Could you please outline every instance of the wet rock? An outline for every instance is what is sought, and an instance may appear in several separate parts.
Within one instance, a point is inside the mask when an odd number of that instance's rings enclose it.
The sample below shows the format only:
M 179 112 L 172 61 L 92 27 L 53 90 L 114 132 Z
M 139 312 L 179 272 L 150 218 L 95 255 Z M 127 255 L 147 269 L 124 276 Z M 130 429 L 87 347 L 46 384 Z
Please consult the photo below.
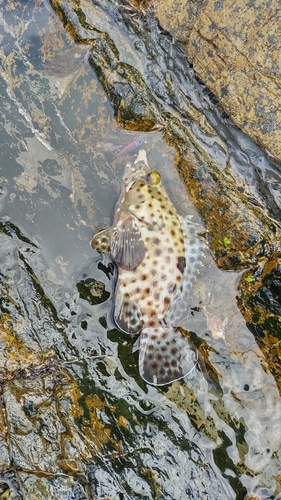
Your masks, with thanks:
M 79 296 L 84 299 L 89 301 L 93 305 L 101 303 L 105 301 L 110 297 L 110 293 L 106 291 L 103 283 L 94 279 L 88 278 L 87 280 L 83 280 L 76 285 L 79 292 Z
M 268 497 L 280 494 L 280 397 L 278 390 L 280 363 L 276 336 L 273 350 L 267 352 L 252 333 L 261 304 L 270 321 L 278 315 L 278 259 L 280 230 L 274 219 L 278 219 L 278 172 L 258 148 L 219 119 L 218 111 L 204 100 L 181 47 L 160 31 L 153 17 L 138 8 L 138 2 L 114 4 L 101 0 L 92 5 L 86 2 L 54 1 L 49 11 L 46 2 L 17 3 L 5 11 L 1 57 L 1 95 L 3 101 L 0 130 L 2 147 L 0 212 L 1 310 L 1 385 L 2 393 L 0 421 L 2 488 L 11 495 L 66 498 L 146 498 L 150 499 L 213 498 L 242 498 L 252 490 Z M 148 130 L 160 124 L 160 132 L 144 133 L 150 165 L 160 173 L 181 215 L 191 214 L 209 229 L 210 246 L 220 268 L 205 262 L 187 306 L 187 319 L 182 326 L 183 334 L 190 337 L 200 351 L 209 374 L 196 368 L 191 378 L 162 389 L 147 386 L 137 372 L 138 353 L 133 351 L 135 339 L 117 330 L 111 319 L 115 270 L 88 245 L 94 232 L 108 225 L 119 190 L 125 162 L 134 160 L 132 156 L 119 157 L 117 152 L 135 139 L 135 133 L 124 128 Z M 251 329 L 237 307 L 237 283 L 244 279 L 239 306 Z M 173 165 L 177 165 L 190 193 L 183 187 Z
M 232 118 L 235 124 L 248 134 L 272 155 L 279 160 L 281 159 L 280 132 L 280 124 L 281 120 L 279 83 L 280 71 L 278 62 L 280 57 L 280 41 L 275 31 L 280 23 L 278 2 L 272 2 L 265 11 L 263 3 L 238 4 L 232 0 L 217 1 L 213 0 L 194 2 L 183 0 L 176 2 L 167 0 L 150 2 L 162 27 L 170 33 L 176 40 L 180 40 L 185 46 L 189 61 L 193 66 L 197 76 L 213 93 L 224 109 Z
M 90 58 L 91 63 L 95 69 L 106 92 L 114 105 L 116 120 L 126 129 L 142 131 L 149 131 L 159 124 L 161 118 L 156 101 L 137 70 L 131 66 L 119 61 L 105 69 L 103 61 L 104 54 L 100 51 L 98 46 L 96 45 Z
M 1 470 L 0 477 L 0 491 L 3 498 L 9 498 L 17 500 L 22 500 L 23 497 L 21 491 L 20 485 L 17 477 L 13 470 L 9 469 L 2 468 Z
M 241 297 L 238 303 L 250 329 L 253 333 L 268 362 L 279 388 L 281 388 L 281 353 L 280 348 L 281 326 L 281 254 L 276 252 L 268 263 L 265 259 L 261 264 L 259 268 L 253 269 L 253 272 L 245 274 L 240 286 Z
M 260 500 L 260 496 L 259 496 L 254 493 L 251 493 L 247 494 L 244 498 L 244 500 Z
M 33 269 L 38 265 L 36 253 L 31 253 L 33 246 L 18 231 L 11 234 L 1 233 L 1 258 L 3 262 L 1 288 L 2 306 L 5 310 L 1 317 L 2 321 L 1 330 L 6 347 L 2 361 L 1 383 L 3 390 L 2 406 L 3 424 L 1 436 L 2 489 L 17 498 L 33 495 L 37 498 L 88 498 L 121 495 L 127 500 L 140 494 L 152 499 L 173 496 L 173 476 L 178 473 L 178 457 L 184 465 L 176 493 L 180 499 L 188 490 L 191 495 L 200 496 L 202 491 L 211 500 L 209 484 L 215 485 L 217 497 L 224 500 L 226 488 L 230 498 L 234 497 L 230 488 L 214 474 L 211 464 L 206 464 L 205 454 L 187 420 L 184 424 L 171 426 L 169 401 L 164 412 L 167 422 L 160 431 L 159 419 L 164 408 L 161 394 L 161 405 L 153 403 L 145 388 L 134 382 L 138 375 L 135 361 L 129 349 L 130 345 L 119 338 L 120 354 L 113 357 L 108 345 L 109 339 L 104 343 L 97 327 L 89 331 L 78 328 L 76 318 L 82 314 L 81 309 L 67 320 L 59 318 L 53 304 L 45 294 Z M 91 329 L 93 310 L 83 310 Z M 207 435 L 216 441 L 216 429 L 209 433 L 206 428 Z M 96 354 L 101 348 L 106 355 L 92 355 L 95 346 Z M 200 478 L 199 482 L 189 483 L 190 476 Z M 22 252 L 28 260 L 28 265 L 18 256 Z M 126 375 L 127 363 L 130 363 L 130 376 Z M 158 408 L 162 408 L 159 415 L 153 412 Z M 130 380 L 135 386 L 132 394 Z M 92 351 L 87 349 L 88 339 Z M 182 442 L 179 449 L 178 436 Z
M 43 500 L 47 498 L 59 499 L 62 498 L 69 499 L 74 498 L 78 500 L 86 500 L 90 498 L 84 490 L 83 486 L 81 485 L 71 477 L 64 477 L 60 476 L 52 478 L 47 478 L 34 475 L 34 476 L 25 473 L 21 473 L 18 475 L 23 486 L 23 494 L 28 498 L 34 497 L 39 500 Z
M 235 181 L 229 177 L 226 170 L 220 171 L 214 161 L 202 148 L 198 141 L 194 141 L 193 135 L 188 127 L 184 126 L 177 117 L 156 101 L 148 87 L 144 85 L 141 74 L 137 71 L 125 66 L 120 60 L 120 54 L 113 40 L 100 36 L 94 27 L 85 29 L 85 25 L 80 23 L 78 16 L 79 10 L 76 5 L 71 3 L 71 7 L 67 15 L 67 27 L 71 31 L 76 41 L 82 41 L 86 43 L 95 32 L 95 41 L 90 58 L 100 80 L 114 106 L 116 117 L 120 112 L 120 102 L 130 117 L 130 129 L 142 128 L 139 123 L 139 115 L 137 110 L 133 112 L 136 100 L 145 96 L 146 113 L 151 116 L 158 116 L 158 124 L 166 130 L 166 140 L 178 149 L 178 168 L 189 190 L 193 202 L 205 221 L 212 238 L 212 247 L 216 254 L 218 264 L 223 268 L 235 269 L 253 262 L 260 256 L 273 251 L 279 230 L 263 213 L 263 209 L 259 209 L 251 205 L 246 197 L 238 191 Z M 55 9 L 63 19 L 64 2 L 56 2 Z M 122 79 L 115 76 L 115 71 L 118 67 L 122 68 Z M 130 90 L 126 92 L 126 101 L 120 94 L 120 89 L 125 90 L 128 86 Z M 156 115 L 151 108 L 152 103 L 157 110 Z M 237 246 L 234 251 L 235 255 L 231 255 L 233 245 Z M 215 134 L 211 127 L 207 133 Z M 222 243 L 228 238 L 229 244 Z

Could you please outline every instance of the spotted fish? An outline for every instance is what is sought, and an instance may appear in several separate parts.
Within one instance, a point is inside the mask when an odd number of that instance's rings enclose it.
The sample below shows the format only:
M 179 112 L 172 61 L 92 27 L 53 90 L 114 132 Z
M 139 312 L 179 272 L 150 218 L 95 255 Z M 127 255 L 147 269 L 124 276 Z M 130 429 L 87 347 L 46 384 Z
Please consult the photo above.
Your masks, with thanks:
M 154 385 L 163 385 L 186 376 L 196 365 L 197 355 L 188 342 L 175 329 L 183 312 L 186 308 L 186 299 L 190 289 L 190 285 L 204 246 L 199 233 L 203 229 L 188 218 L 182 218 L 177 212 L 162 184 L 160 174 L 149 168 L 145 150 L 141 149 L 134 164 L 128 163 L 125 169 L 121 194 L 116 206 L 113 225 L 95 235 L 91 245 L 100 252 L 109 252 L 118 269 L 115 297 L 114 320 L 120 329 L 130 334 L 141 333 L 139 341 L 139 373 L 145 381 Z

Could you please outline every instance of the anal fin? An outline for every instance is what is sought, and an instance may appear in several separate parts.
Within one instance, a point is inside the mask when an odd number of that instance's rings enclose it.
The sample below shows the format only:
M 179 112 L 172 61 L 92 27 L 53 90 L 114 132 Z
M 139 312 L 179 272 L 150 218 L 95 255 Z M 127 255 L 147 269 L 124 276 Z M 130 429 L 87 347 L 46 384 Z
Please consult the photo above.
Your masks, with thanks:
M 123 331 L 130 334 L 138 334 L 142 329 L 143 325 L 141 315 L 139 310 L 134 300 L 127 294 L 123 294 L 120 288 L 117 283 L 115 294 L 115 299 L 114 320 L 117 326 Z

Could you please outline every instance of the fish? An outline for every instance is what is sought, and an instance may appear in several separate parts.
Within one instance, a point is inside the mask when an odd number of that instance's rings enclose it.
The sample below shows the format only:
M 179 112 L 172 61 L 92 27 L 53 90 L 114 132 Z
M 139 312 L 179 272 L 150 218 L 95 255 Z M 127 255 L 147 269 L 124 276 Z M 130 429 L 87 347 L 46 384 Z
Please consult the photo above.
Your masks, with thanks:
M 116 205 L 112 226 L 97 233 L 91 243 L 92 247 L 100 253 L 109 253 L 117 268 L 117 279 L 114 298 L 114 320 L 117 327 L 126 333 L 133 335 L 140 334 L 137 347 L 139 348 L 139 372 L 144 381 L 155 386 L 162 386 L 186 376 L 194 369 L 197 363 L 197 351 L 176 329 L 184 311 L 186 311 L 188 295 L 205 246 L 201 225 L 194 223 L 190 216 L 184 218 L 177 212 L 164 187 L 159 173 L 150 169 L 145 150 L 140 148 L 136 161 L 126 164 L 120 197 Z

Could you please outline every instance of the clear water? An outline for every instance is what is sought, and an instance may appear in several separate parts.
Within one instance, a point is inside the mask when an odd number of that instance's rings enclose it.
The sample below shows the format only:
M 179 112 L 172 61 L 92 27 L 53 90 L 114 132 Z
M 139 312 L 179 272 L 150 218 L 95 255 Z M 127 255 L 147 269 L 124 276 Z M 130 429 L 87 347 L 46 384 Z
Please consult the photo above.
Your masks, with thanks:
M 151 168 L 159 171 L 174 203 L 181 214 L 193 214 L 195 219 L 203 224 L 175 167 L 177 144 L 167 144 L 163 127 L 147 133 L 122 129 L 116 122 L 112 105 L 89 62 L 90 44 L 76 45 L 48 3 L 44 1 L 15 4 L 2 1 L 0 18 L 1 98 L 0 230 L 2 359 L 1 366 L 4 405 L 1 460 L 3 488 L 10 489 L 10 498 L 35 498 L 187 499 L 242 499 L 247 492 L 255 492 L 261 499 L 278 498 L 281 493 L 280 478 L 281 408 L 278 387 L 265 359 L 237 306 L 237 286 L 242 272 L 218 270 L 211 257 L 207 256 L 181 327 L 192 334 L 193 341 L 207 357 L 188 379 L 161 389 L 147 386 L 139 377 L 133 339 L 116 330 L 112 317 L 114 277 L 89 244 L 94 232 L 110 224 L 126 160 L 117 153 L 139 135 L 145 138 Z M 262 205 L 266 214 L 278 224 L 280 215 L 280 167 L 218 112 L 207 91 L 196 80 L 181 47 L 159 30 L 153 17 L 145 17 L 118 4 L 102 2 L 94 6 L 85 2 L 81 7 L 90 25 L 107 33 L 118 47 L 121 60 L 136 68 L 163 107 L 186 127 L 189 139 L 203 151 L 230 183 L 242 190 L 253 204 Z M 71 18 L 71 1 L 61 7 Z

